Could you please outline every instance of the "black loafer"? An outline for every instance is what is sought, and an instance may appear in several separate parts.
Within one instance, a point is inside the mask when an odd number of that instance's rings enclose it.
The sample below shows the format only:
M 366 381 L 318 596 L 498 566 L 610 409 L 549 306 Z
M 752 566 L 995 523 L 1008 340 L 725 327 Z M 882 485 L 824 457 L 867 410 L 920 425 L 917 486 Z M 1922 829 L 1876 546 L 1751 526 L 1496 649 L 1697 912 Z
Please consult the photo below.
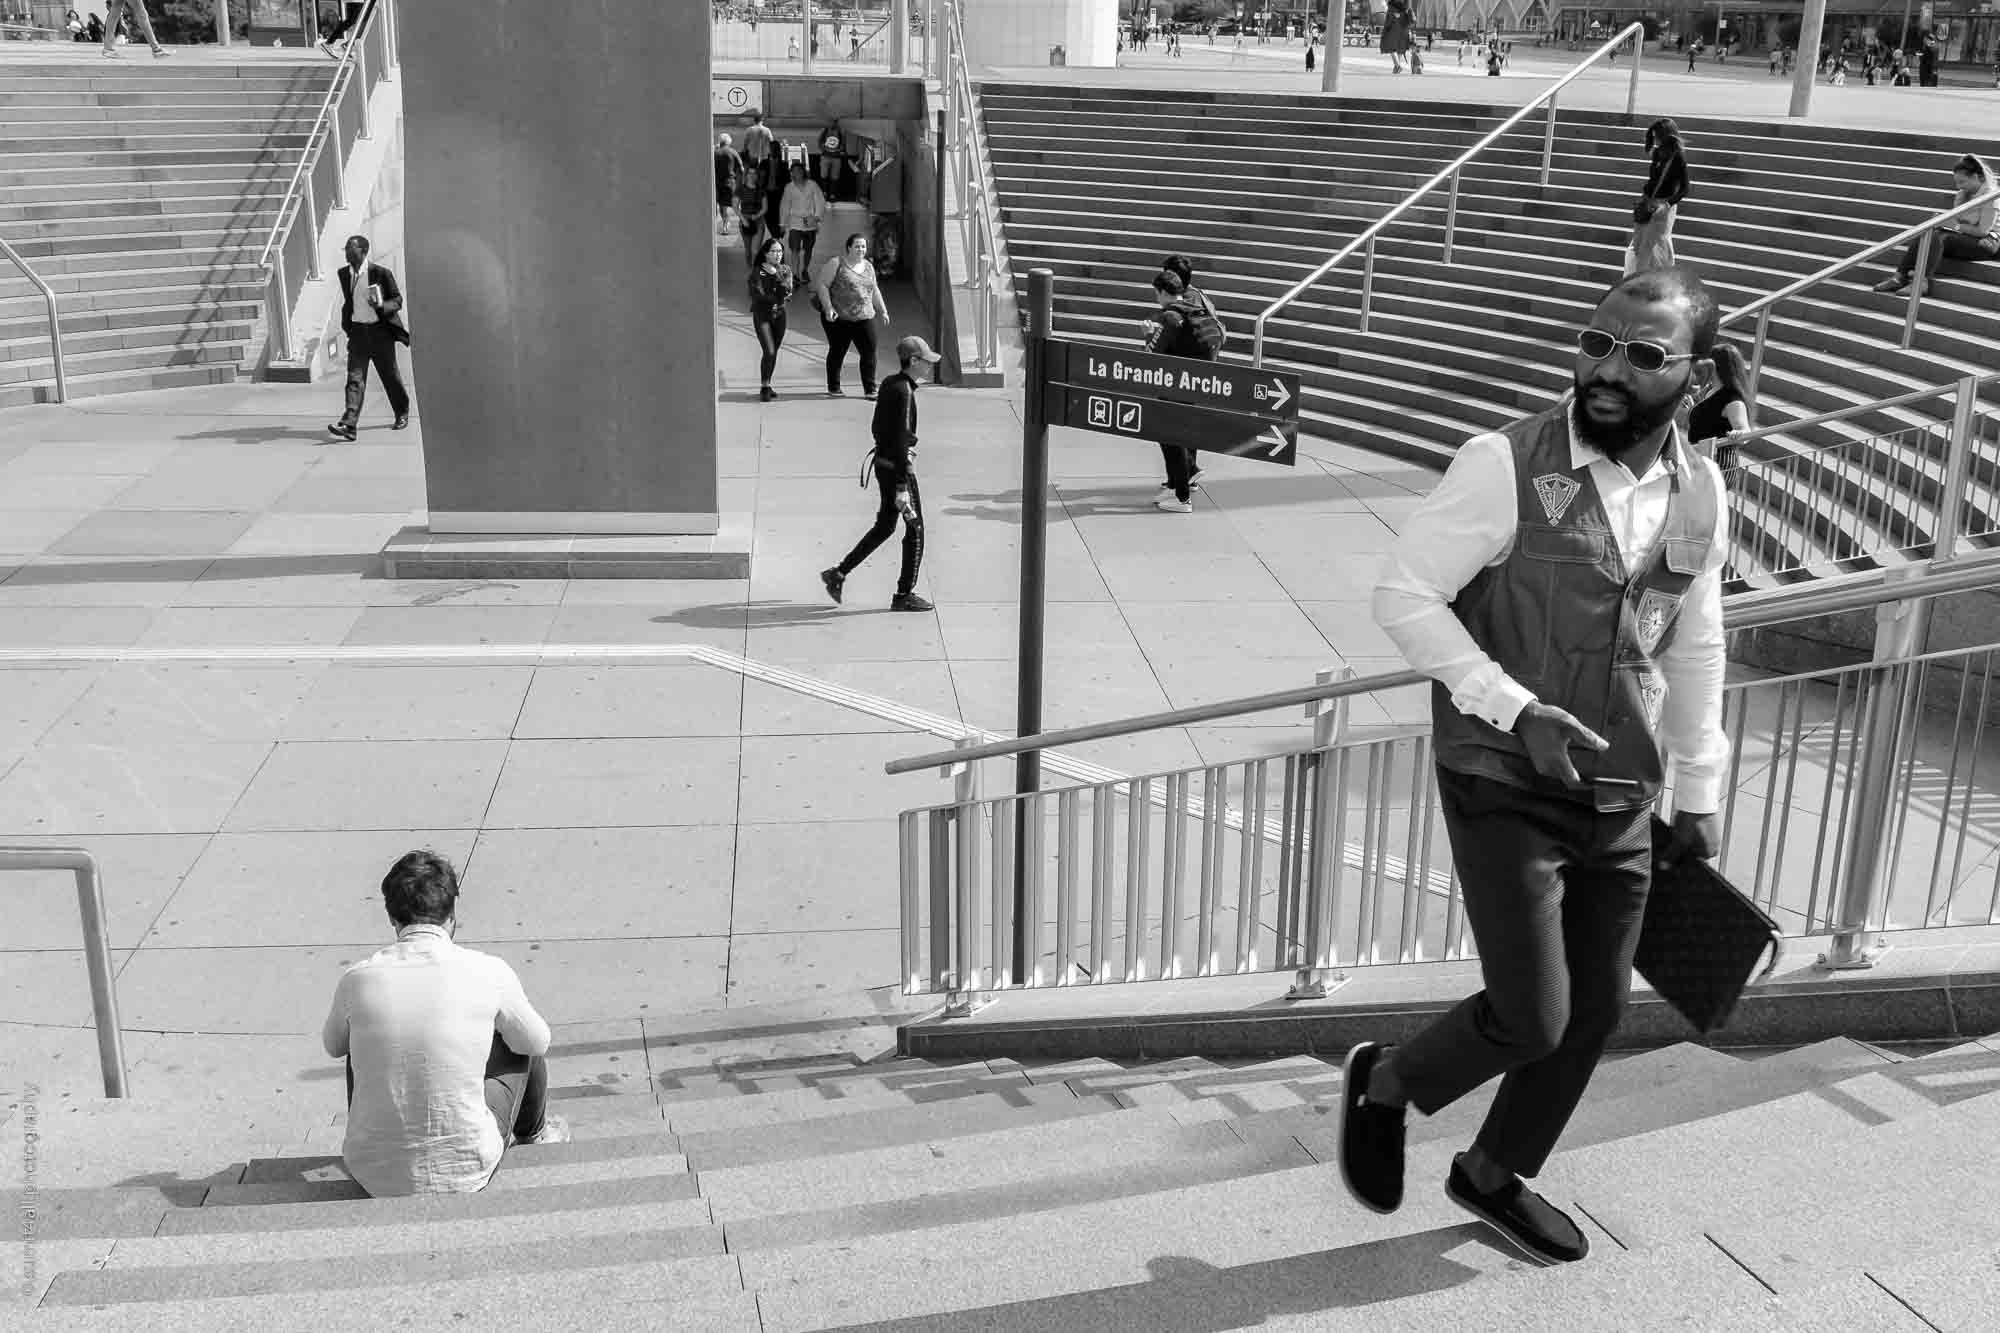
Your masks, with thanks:
M 840 604 L 842 600 L 845 576 L 835 567 L 822 571 L 820 577 L 829 596 L 835 604 Z
M 1366 1100 L 1365 1092 L 1375 1066 L 1388 1049 L 1377 1043 L 1363 1042 L 1350 1049 L 1344 1065 L 1339 1143 L 1339 1164 L 1343 1183 L 1358 1202 L 1376 1213 L 1391 1214 L 1402 1205 L 1404 1193 L 1406 1107 L 1380 1105 Z
M 329 424 L 326 428 L 329 435 L 335 438 L 348 441 L 355 441 L 358 433 L 355 427 L 338 422 Z
M 1516 1179 L 1501 1189 L 1487 1194 L 1475 1188 L 1455 1158 L 1445 1187 L 1448 1198 L 1490 1226 L 1525 1257 L 1546 1267 L 1579 1261 L 1589 1254 L 1588 1239 L 1574 1221 Z

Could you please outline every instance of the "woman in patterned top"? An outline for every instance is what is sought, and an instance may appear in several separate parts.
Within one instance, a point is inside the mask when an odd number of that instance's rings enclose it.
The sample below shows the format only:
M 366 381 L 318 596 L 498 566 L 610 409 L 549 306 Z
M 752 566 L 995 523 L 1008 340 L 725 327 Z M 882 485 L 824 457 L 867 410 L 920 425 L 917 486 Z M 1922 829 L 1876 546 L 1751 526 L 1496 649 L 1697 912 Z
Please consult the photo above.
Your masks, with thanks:
M 814 298 L 828 342 L 826 369 L 829 395 L 842 397 L 841 372 L 849 349 L 858 347 L 863 394 L 872 400 L 876 393 L 876 319 L 886 322 L 890 319 L 869 255 L 869 241 L 859 232 L 848 237 L 841 255 L 827 261 L 815 278 Z

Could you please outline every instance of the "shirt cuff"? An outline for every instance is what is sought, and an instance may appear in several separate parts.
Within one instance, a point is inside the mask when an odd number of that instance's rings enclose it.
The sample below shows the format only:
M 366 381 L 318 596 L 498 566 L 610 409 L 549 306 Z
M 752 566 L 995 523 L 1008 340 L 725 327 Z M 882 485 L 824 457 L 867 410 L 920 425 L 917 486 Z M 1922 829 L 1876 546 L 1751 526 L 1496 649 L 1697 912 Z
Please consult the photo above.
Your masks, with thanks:
M 1506 674 L 1495 664 L 1473 672 L 1452 694 L 1452 704 L 1462 713 L 1477 717 L 1502 731 L 1511 731 L 1520 713 L 1537 696 Z
M 1677 772 L 1674 779 L 1674 812 L 1702 815 L 1718 813 L 1725 780 L 1720 774 Z

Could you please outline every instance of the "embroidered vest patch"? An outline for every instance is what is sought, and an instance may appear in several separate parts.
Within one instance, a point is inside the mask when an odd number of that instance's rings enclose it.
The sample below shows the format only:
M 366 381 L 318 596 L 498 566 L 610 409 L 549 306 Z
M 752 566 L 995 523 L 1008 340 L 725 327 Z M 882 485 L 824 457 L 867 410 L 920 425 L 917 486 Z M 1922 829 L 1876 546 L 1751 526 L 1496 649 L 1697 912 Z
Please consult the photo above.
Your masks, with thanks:
M 1535 491 L 1550 523 L 1559 523 L 1581 489 L 1580 484 L 1570 477 L 1560 474 L 1547 474 L 1533 479 Z

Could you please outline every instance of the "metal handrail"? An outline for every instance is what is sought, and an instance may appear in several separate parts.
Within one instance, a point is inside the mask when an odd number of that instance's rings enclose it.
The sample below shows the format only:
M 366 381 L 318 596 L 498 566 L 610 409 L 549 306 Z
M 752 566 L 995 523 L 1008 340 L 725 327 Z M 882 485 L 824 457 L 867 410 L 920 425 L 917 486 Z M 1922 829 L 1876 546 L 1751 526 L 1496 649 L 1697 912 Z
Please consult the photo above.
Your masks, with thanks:
M 343 80 L 350 70 L 361 38 L 372 24 L 381 6 L 381 0 L 367 0 L 367 7 L 349 32 L 344 49 L 308 137 L 308 141 L 281 201 L 269 236 L 258 260 L 259 267 L 269 267 L 272 252 L 281 239 L 287 212 L 300 192 L 301 182 L 309 168 L 314 165 L 337 98 L 343 87 Z
M 936 769 L 1130 735 L 1292 708 L 1427 683 L 1430 677 L 1411 670 L 1382 673 L 1103 722 L 888 761 L 883 771 L 891 775 Z M 1918 571 L 1900 571 L 1893 580 L 1882 571 L 1868 571 L 1799 588 L 1761 590 L 1730 595 L 1724 600 L 1724 629 L 1737 631 L 1902 602 L 2000 586 L 2000 553 L 1980 553 Z
M 974 199 L 961 201 L 962 207 L 975 208 L 969 257 L 975 272 L 967 284 L 979 292 L 976 335 L 981 369 L 991 367 L 998 359 L 998 305 L 993 286 L 999 270 L 999 222 L 993 210 L 996 186 L 991 177 L 976 91 L 973 85 L 959 0 L 947 0 L 943 7 L 948 32 L 945 50 L 956 103 L 963 191 Z
M 58 302 L 53 290 L 4 238 L 0 238 L 0 254 L 10 260 L 42 295 L 46 305 L 55 379 L 56 401 L 61 404 L 67 401 L 66 371 Z
M 1777 435 L 1841 421 L 1875 412 L 1904 406 L 1959 392 L 1965 377 L 1891 397 L 1783 423 L 1730 434 L 1729 440 L 1734 443 Z M 2000 381 L 2000 370 L 1971 376 L 1979 386 Z
M 1750 381 L 1755 384 L 1761 372 L 1771 313 L 1777 305 L 1829 279 L 1841 275 L 1884 252 L 1921 237 L 1919 252 L 1911 281 L 1900 347 L 1906 349 L 1912 345 L 1926 280 L 1929 253 L 1939 227 L 2000 198 L 2000 182 L 1983 194 L 1959 203 L 1773 292 L 1723 314 L 1718 327 L 1731 326 L 1754 314 L 1758 317 L 1750 362 Z
M 1458 180 L 1466 164 L 1511 131 L 1534 110 L 1547 105 L 1540 184 L 1548 185 L 1551 169 L 1557 97 L 1561 90 L 1631 39 L 1634 49 L 1626 114 L 1635 114 L 1645 25 L 1634 21 L 1541 92 L 1368 227 L 1259 314 L 1254 325 L 1253 364 L 1263 366 L 1266 322 L 1357 251 L 1366 248 L 1360 327 L 1366 331 L 1373 280 L 1375 242 L 1379 234 L 1439 186 L 1450 182 L 1451 195 L 1447 208 L 1444 260 L 1450 262 L 1457 212 Z
M 128 1096 L 125 1059 L 108 935 L 102 885 L 95 859 L 81 848 L 0 846 L 0 870 L 68 870 L 75 876 L 102 1076 L 107 1097 L 123 1098 Z

